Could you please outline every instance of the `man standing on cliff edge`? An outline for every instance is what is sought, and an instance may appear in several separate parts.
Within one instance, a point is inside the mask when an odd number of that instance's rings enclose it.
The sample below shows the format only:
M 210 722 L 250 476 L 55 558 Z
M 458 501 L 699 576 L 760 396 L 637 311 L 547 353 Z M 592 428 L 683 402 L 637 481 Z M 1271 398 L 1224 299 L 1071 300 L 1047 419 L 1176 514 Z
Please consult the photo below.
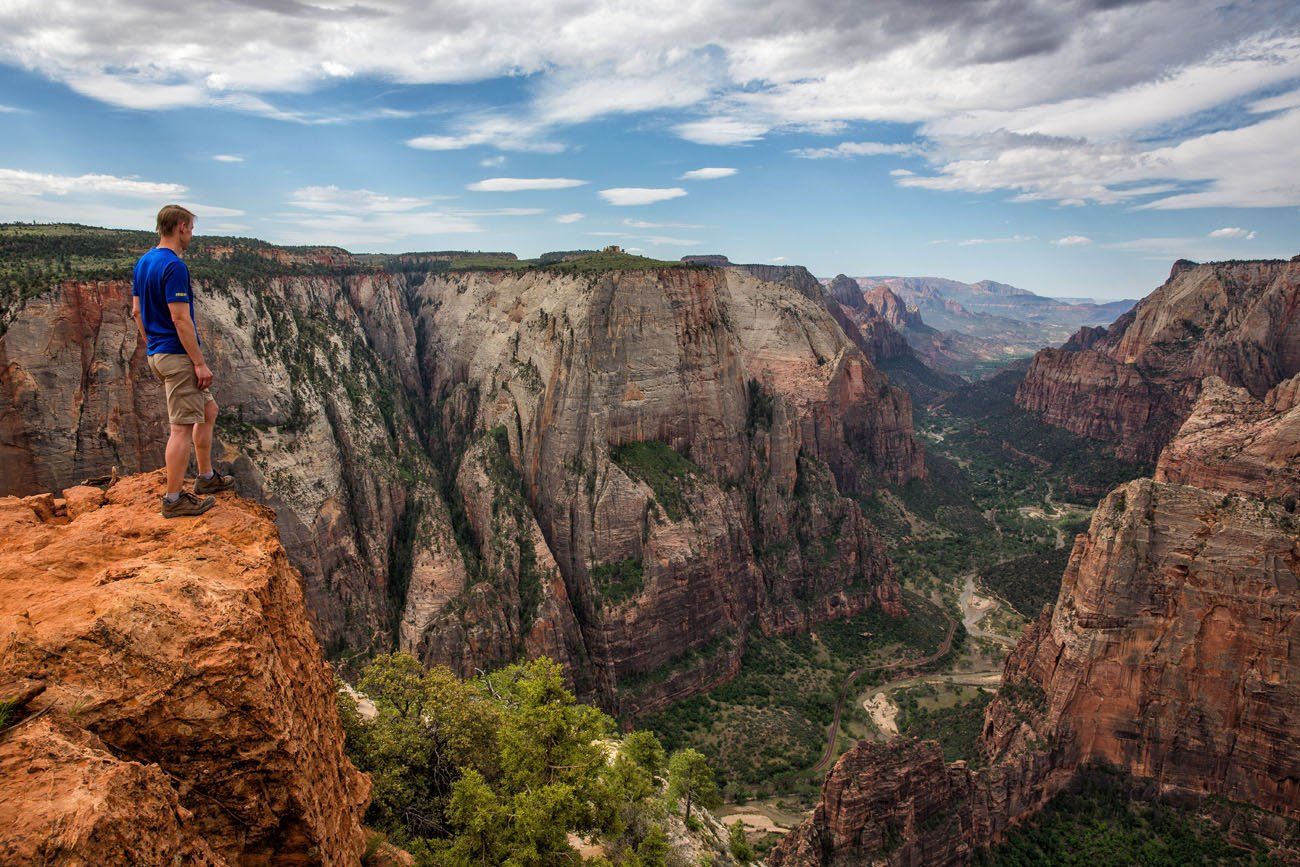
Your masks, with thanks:
M 188 268 L 181 258 L 192 240 L 195 215 L 181 205 L 166 205 L 157 215 L 158 245 L 140 257 L 134 268 L 132 314 L 146 343 L 148 365 L 164 387 L 171 432 L 165 450 L 167 489 L 160 510 L 165 518 L 201 515 L 213 506 L 216 498 L 206 495 L 230 488 L 234 478 L 214 472 L 211 463 L 211 445 L 218 407 L 209 390 L 214 376 L 204 360 L 194 318 L 192 290 Z M 193 493 L 182 490 L 192 441 L 199 473 Z

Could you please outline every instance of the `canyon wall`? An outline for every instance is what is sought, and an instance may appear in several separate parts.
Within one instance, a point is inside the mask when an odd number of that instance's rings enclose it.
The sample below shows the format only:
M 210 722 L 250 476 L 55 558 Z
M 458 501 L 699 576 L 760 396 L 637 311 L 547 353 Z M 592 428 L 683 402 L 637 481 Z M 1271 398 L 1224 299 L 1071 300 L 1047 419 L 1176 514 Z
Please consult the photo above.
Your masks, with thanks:
M 0 628 L 6 654 L 0 696 L 8 709 L 5 735 L 0 741 L 0 861 L 12 864 L 189 864 L 312 863 L 344 866 L 358 863 L 365 843 L 360 821 L 369 799 L 369 781 L 344 757 L 342 729 L 335 710 L 334 677 L 310 628 L 299 574 L 289 563 L 269 510 L 228 493 L 204 518 L 167 521 L 156 512 L 164 476 L 158 472 L 123 479 L 110 488 L 72 487 L 61 497 L 0 498 Z
M 1195 408 L 1160 458 L 1156 479 L 1139 479 L 1115 489 L 1097 508 L 1087 533 L 1077 536 L 1057 602 L 1029 628 L 1005 664 L 1003 687 L 987 711 L 980 745 L 990 765 L 972 773 L 961 763 L 943 768 L 935 746 L 860 745 L 844 756 L 828 778 L 816 814 L 778 847 L 771 864 L 859 864 L 871 858 L 890 864 L 942 864 L 968 861 L 974 848 L 989 846 L 1070 783 L 1075 773 L 1098 764 L 1120 769 L 1161 794 L 1242 802 L 1286 820 L 1300 820 L 1300 737 L 1292 719 L 1300 700 L 1300 532 L 1295 377 L 1256 398 L 1248 391 L 1208 377 Z
M 633 713 L 720 682 L 735 672 L 749 630 L 788 631 L 881 604 L 901 615 L 892 565 L 852 497 L 924 474 L 923 454 L 911 428 L 911 402 L 862 354 L 860 335 L 804 268 L 754 266 L 585 272 L 572 269 L 450 270 L 442 260 L 351 256 L 344 251 L 231 242 L 192 250 L 200 333 L 216 376 L 218 457 L 233 467 L 240 492 L 272 506 L 289 555 L 302 572 L 308 605 L 328 655 L 346 664 L 396 646 L 463 672 L 543 652 L 564 662 L 580 694 Z M 9 295 L 0 316 L 0 493 L 26 494 L 158 465 L 166 431 L 159 388 L 149 375 L 129 311 L 129 281 L 102 278 Z
M 1152 463 L 1191 411 L 1204 378 L 1213 375 L 1261 400 L 1272 387 L 1300 372 L 1300 261 L 1195 263 L 1179 262 L 1165 283 L 1104 331 L 1088 328 L 1060 349 L 1041 350 L 1036 356 L 1016 395 L 1017 404 L 1054 426 L 1113 444 L 1116 454 L 1127 459 Z

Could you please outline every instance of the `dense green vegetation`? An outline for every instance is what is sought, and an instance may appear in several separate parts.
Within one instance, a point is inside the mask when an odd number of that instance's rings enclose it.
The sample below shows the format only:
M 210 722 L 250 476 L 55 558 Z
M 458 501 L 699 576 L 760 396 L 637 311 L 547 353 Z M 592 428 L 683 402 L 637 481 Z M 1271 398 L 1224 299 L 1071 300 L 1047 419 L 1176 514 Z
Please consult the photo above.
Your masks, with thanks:
M 700 267 L 677 261 L 658 260 L 629 253 L 597 252 L 570 260 L 538 265 L 548 270 L 566 273 L 595 273 L 622 270 L 633 270 L 675 268 L 689 268 Z
M 592 582 L 604 603 L 608 605 L 616 605 L 637 595 L 644 588 L 643 564 L 641 558 L 628 558 L 621 561 L 597 564 L 591 568 L 590 575 Z
M 414 855 L 419 867 L 469 867 L 473 865 L 561 865 L 580 861 L 567 836 L 571 833 L 601 840 L 609 852 L 603 864 L 631 867 L 665 867 L 669 851 L 664 825 L 667 813 L 683 805 L 707 805 L 716 799 L 713 774 L 702 755 L 687 749 L 668 758 L 651 733 L 640 732 L 618 741 L 612 720 L 594 707 L 578 704 L 563 685 L 559 666 L 545 659 L 509 667 L 466 682 L 444 667 L 424 668 L 414 657 L 399 653 L 375 658 L 364 671 L 357 687 L 376 705 L 374 718 L 366 719 L 347 692 L 339 690 L 339 706 L 349 758 L 372 777 L 373 791 L 366 822 Z M 655 777 L 667 764 L 667 781 Z
M 686 488 L 692 478 L 702 471 L 698 466 L 664 442 L 655 440 L 625 443 L 612 447 L 610 457 L 629 477 L 642 481 L 652 489 L 656 501 L 671 521 L 680 521 L 689 513 L 685 494 Z
M 1005 599 L 1024 617 L 1035 617 L 1044 603 L 1054 601 L 1074 533 L 1083 530 L 1082 519 L 1099 497 L 1115 485 L 1146 473 L 1150 468 L 1117 460 L 1100 444 L 1045 425 L 1014 405 L 1013 397 L 1024 369 L 1012 369 L 961 389 L 936 406 L 914 411 L 918 429 L 927 436 L 927 479 L 876 492 L 861 500 L 865 513 L 879 527 L 907 585 L 930 593 L 953 594 L 961 575 L 974 571 L 984 586 Z
M 1005 842 L 982 854 L 977 863 L 1007 867 L 1050 864 L 1065 867 L 1126 867 L 1137 864 L 1153 867 L 1193 867 L 1199 865 L 1264 865 L 1274 863 L 1261 847 L 1255 850 L 1234 847 L 1214 823 L 1169 805 L 1135 800 L 1126 792 L 1121 775 L 1096 769 L 1084 776 L 1080 792 L 1059 795 L 1035 819 L 1013 831 Z
M 976 744 L 983 726 L 985 709 L 994 696 L 990 693 L 982 692 L 971 700 L 944 706 L 930 706 L 924 701 L 941 695 L 934 685 L 923 684 L 895 692 L 891 699 L 900 707 L 896 722 L 900 734 L 917 738 L 934 740 L 939 743 L 947 761 L 967 760 L 973 768 L 983 761 Z
M 980 576 L 981 583 L 1002 598 L 1027 619 L 1035 619 L 1045 605 L 1055 603 L 1060 580 L 1069 559 L 1072 546 L 1068 543 L 1060 548 L 1043 548 L 984 569 Z M 1072 539 L 1074 533 L 1067 533 L 1067 539 Z
M 705 694 L 678 703 L 642 721 L 660 734 L 669 749 L 691 746 L 701 751 L 719 770 L 732 796 L 786 790 L 801 782 L 798 774 L 813 765 L 821 754 L 841 686 L 849 672 L 905 658 L 928 656 L 941 646 L 948 626 L 942 612 L 929 601 L 909 595 L 905 601 L 911 616 L 895 619 L 876 607 L 856 617 L 819 624 L 811 635 L 751 637 L 744 654 L 740 673 L 734 680 Z M 857 686 L 877 682 L 886 675 L 865 671 L 855 682 Z

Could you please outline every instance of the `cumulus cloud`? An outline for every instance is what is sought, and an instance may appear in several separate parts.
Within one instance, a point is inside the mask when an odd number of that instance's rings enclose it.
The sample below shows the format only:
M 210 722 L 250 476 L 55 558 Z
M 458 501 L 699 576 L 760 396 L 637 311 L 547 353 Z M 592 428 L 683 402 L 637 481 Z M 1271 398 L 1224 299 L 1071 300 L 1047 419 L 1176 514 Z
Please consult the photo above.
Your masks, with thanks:
M 556 222 L 564 224 L 570 224 L 578 222 L 584 219 L 584 214 L 580 212 L 573 212 L 558 215 L 554 218 Z
M 186 185 L 99 173 L 63 175 L 0 167 L 0 219 L 82 223 L 123 228 L 152 228 L 158 207 L 168 201 L 184 205 L 202 219 L 243 216 L 244 210 L 195 202 L 185 197 L 189 191 Z
M 599 191 L 600 197 L 610 204 L 621 206 L 644 205 L 686 196 L 687 192 L 681 188 L 610 188 Z
M 245 162 L 245 158 L 241 155 L 229 154 L 216 154 L 211 157 L 215 161 L 225 163 L 240 163 Z
M 406 144 L 412 148 L 435 151 L 453 151 L 479 146 L 491 147 L 499 150 L 541 153 L 557 153 L 564 150 L 564 144 L 548 139 L 549 129 L 547 124 L 525 118 L 488 113 L 469 117 L 459 121 L 448 131 L 417 136 L 407 140 Z
M 795 156 L 808 159 L 849 158 L 859 156 L 892 155 L 910 155 L 918 153 L 918 146 L 910 144 L 890 144 L 866 141 L 868 142 L 844 142 L 832 147 L 810 148 L 800 148 L 789 151 Z
M 309 124 L 413 115 L 383 107 L 313 114 L 276 105 L 288 95 L 326 88 L 344 78 L 381 80 L 398 86 L 466 83 L 510 75 L 525 83 L 520 105 L 447 115 L 409 145 L 439 151 L 479 147 L 543 153 L 561 152 L 564 126 L 614 114 L 674 111 L 677 117 L 649 116 L 689 142 L 739 146 L 784 133 L 831 134 L 857 123 L 912 125 L 931 170 L 899 178 L 906 186 L 966 192 L 1006 192 L 1022 200 L 1123 204 L 1162 209 L 1300 205 L 1294 169 L 1295 114 L 1300 113 L 1300 7 L 1292 0 L 1152 0 L 1148 2 L 1004 0 L 962 4 L 845 0 L 772 0 L 757 5 L 730 0 L 653 0 L 561 5 L 543 0 L 494 0 L 435 6 L 413 0 L 369 0 L 359 3 L 270 0 L 246 3 L 232 16 L 224 0 L 195 0 L 182 8 L 143 8 L 131 0 L 100 0 L 92 16 L 75 0 L 13 0 L 0 6 L 0 61 L 64 83 L 81 94 L 117 106 L 148 110 L 207 106 Z M 807 158 L 869 156 L 877 142 L 849 142 L 799 150 Z M 536 22 L 552 22 L 541 39 Z
M 570 188 L 585 185 L 589 181 L 569 178 L 509 178 L 503 177 L 486 179 L 466 185 L 466 189 L 473 191 L 504 192 L 550 190 Z
M 931 242 L 932 245 L 941 245 L 954 243 L 958 246 L 977 246 L 999 244 L 1018 243 L 1035 240 L 1035 236 L 1021 235 L 1017 234 L 1009 236 L 985 238 L 973 238 L 955 241 L 943 240 L 936 240 Z
M 1210 231 L 1207 237 L 1218 238 L 1253 240 L 1258 234 L 1254 231 L 1236 227 L 1225 227 Z
M 153 182 L 104 174 L 60 175 L 0 168 L 0 195 L 23 196 L 67 196 L 73 194 L 105 194 L 138 198 L 154 199 L 176 197 L 188 189 L 181 184 Z
M 346 247 L 384 246 L 409 238 L 435 238 L 441 235 L 479 232 L 483 229 L 473 218 L 480 216 L 517 215 L 500 212 L 456 212 L 443 208 L 434 208 L 434 198 L 389 195 L 364 189 L 346 189 L 331 185 L 305 187 L 291 192 L 287 204 L 293 209 L 273 215 L 269 220 L 275 240 L 289 243 L 334 244 Z
M 302 187 L 290 195 L 289 204 L 306 210 L 328 212 L 377 213 L 406 212 L 429 206 L 433 200 L 428 198 L 383 195 L 366 189 L 342 189 L 335 185 Z
M 714 145 L 735 145 L 746 144 L 760 139 L 771 129 L 771 125 L 735 117 L 724 116 L 692 121 L 676 125 L 673 130 L 682 138 L 699 144 Z
M 1093 243 L 1091 238 L 1081 235 L 1068 235 L 1051 241 L 1052 244 L 1058 246 L 1085 246 Z
M 737 174 L 738 169 L 727 167 L 707 167 L 688 171 L 679 176 L 678 180 L 708 180 L 724 178 Z
M 627 218 L 623 220 L 623 224 L 631 228 L 650 229 L 672 228 L 687 229 L 695 229 L 704 228 L 702 225 L 670 222 L 653 222 Z

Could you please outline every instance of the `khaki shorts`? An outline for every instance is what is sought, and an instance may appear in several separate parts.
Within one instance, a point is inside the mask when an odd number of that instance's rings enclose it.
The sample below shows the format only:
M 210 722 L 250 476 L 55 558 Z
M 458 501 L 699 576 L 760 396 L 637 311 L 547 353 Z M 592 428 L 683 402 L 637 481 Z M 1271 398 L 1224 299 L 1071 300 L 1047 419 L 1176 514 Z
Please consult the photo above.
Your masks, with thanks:
M 208 389 L 199 389 L 193 364 L 187 354 L 156 354 L 147 357 L 149 367 L 164 386 L 169 420 L 170 424 L 196 424 L 205 422 L 205 406 L 208 401 L 215 401 Z

